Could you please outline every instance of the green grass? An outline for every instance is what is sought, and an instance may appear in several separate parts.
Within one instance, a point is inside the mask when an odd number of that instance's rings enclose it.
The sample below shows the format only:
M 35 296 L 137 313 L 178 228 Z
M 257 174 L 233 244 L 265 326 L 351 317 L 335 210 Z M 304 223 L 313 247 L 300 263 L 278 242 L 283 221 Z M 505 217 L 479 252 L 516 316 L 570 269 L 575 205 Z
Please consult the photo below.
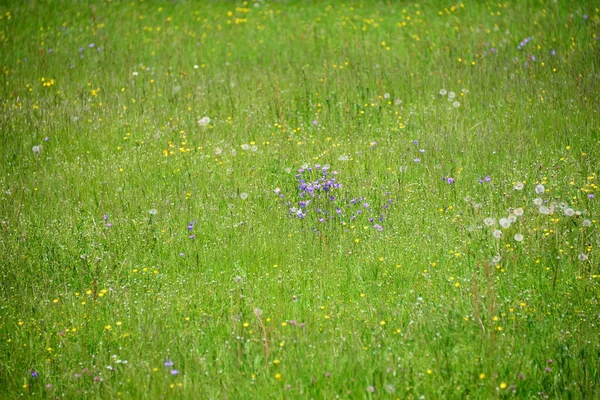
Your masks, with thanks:
M 600 394 L 600 276 L 597 227 L 600 142 L 598 115 L 600 8 L 592 1 L 530 1 L 515 2 L 376 2 L 319 4 L 311 2 L 96 2 L 13 2 L 0 7 L 0 103 L 0 398 L 308 398 L 597 398 Z M 327 164 L 341 186 L 320 198 L 299 197 L 297 170 Z M 288 210 L 310 198 L 305 218 L 297 218 Z M 502 229 L 497 221 L 511 216 L 512 224 Z M 318 207 L 329 211 L 324 223 Z

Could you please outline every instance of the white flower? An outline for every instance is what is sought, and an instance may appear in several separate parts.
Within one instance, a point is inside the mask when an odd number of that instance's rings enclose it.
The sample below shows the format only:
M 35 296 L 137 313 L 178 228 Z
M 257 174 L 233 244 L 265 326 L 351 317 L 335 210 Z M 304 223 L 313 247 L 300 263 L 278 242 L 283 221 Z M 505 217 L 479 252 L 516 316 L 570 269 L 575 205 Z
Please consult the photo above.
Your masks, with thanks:
M 535 198 L 533 201 L 534 205 L 539 206 L 541 206 L 543 204 L 543 200 L 540 198 Z
M 439 93 L 441 96 L 445 96 L 448 93 L 446 89 L 445 88 L 441 88 L 443 89 L 440 89 Z
M 158 213 L 157 209 L 151 209 L 148 211 L 150 215 L 156 215 Z
M 565 215 L 570 217 L 574 215 L 575 215 L 575 210 L 574 210 L 571 208 L 566 208 L 564 211 L 564 213 Z
M 347 155 L 342 155 L 337 159 L 340 161 L 349 161 L 349 156 Z
M 510 214 L 507 218 L 508 220 L 511 224 L 516 222 L 517 220 L 517 216 L 513 214 Z
M 241 146 L 242 150 L 246 150 L 245 151 L 250 149 L 250 145 L 248 144 L 242 144 Z
M 233 157 L 234 156 L 237 154 L 237 149 L 236 151 L 233 147 L 230 151 L 230 153 Z
M 134 76 L 138 76 L 138 72 L 136 71 L 135 71 L 131 74 Z
M 589 219 L 585 219 L 582 223 L 583 226 L 586 227 L 590 227 L 592 224 L 590 220 Z
M 246 200 L 248 196 L 248 195 L 246 192 L 242 192 L 240 195 L 240 197 L 242 200 Z
M 505 229 L 507 229 L 509 228 L 511 224 L 509 220 L 505 218 L 501 218 L 499 221 L 500 226 Z
M 205 116 L 198 120 L 198 125 L 203 127 L 208 125 L 211 121 L 211 119 L 209 117 Z
M 223 149 L 219 147 L 218 147 L 216 148 L 215 149 L 215 155 L 220 155 L 222 153 Z
M 456 108 L 460 107 L 461 103 L 457 101 L 454 101 L 453 104 L 454 107 Z
M 583 253 L 580 253 L 578 257 L 579 261 L 584 261 L 588 260 L 588 255 Z
M 32 147 L 32 150 L 36 155 L 41 153 L 43 146 L 41 145 L 37 145 Z
M 544 185 L 540 184 L 538 184 L 535 188 L 535 193 L 538 194 L 543 194 L 545 193 L 545 189 Z
M 492 234 L 493 234 L 493 235 L 496 239 L 500 239 L 502 236 L 502 231 L 498 230 L 494 230 Z
M 521 182 L 516 182 L 514 185 L 514 189 L 517 190 L 522 190 L 524 188 L 524 184 Z
M 456 97 L 456 96 L 455 92 L 451 91 L 449 92 L 448 93 L 448 97 L 449 101 L 450 101 Z
M 498 264 L 501 260 L 502 259 L 500 255 L 499 254 L 495 256 L 494 256 L 492 260 L 492 264 L 494 265 Z
M 484 224 L 490 227 L 494 225 L 495 225 L 496 222 L 494 218 L 489 217 L 484 219 Z
M 539 211 L 541 214 L 548 215 L 551 213 L 550 209 L 547 207 L 542 205 L 542 206 L 539 207 Z
M 194 65 L 193 67 L 194 69 L 198 69 L 200 67 L 198 65 Z
M 522 242 L 524 238 L 522 234 L 518 233 L 514 235 L 514 240 L 518 242 Z
M 256 152 L 258 150 L 258 146 L 256 145 L 252 145 L 250 148 L 251 151 Z
M 516 208 L 513 212 L 514 215 L 518 217 L 523 216 L 524 212 L 524 209 L 520 207 L 518 208 Z
M 390 94 L 388 93 L 386 93 L 382 96 L 386 99 L 389 99 L 390 98 Z

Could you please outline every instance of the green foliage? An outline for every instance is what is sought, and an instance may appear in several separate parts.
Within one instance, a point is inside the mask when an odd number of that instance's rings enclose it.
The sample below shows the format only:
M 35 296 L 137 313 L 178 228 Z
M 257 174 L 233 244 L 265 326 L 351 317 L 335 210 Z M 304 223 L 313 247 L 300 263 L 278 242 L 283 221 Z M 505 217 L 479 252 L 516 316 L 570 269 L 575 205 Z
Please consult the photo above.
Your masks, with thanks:
M 600 394 L 598 191 L 598 77 L 600 9 L 592 2 L 379 2 L 345 3 L 259 1 L 255 2 L 16 2 L 0 6 L 0 102 L 0 397 L 5 398 L 364 398 L 597 398 Z M 299 196 L 297 170 L 328 165 L 342 187 L 321 197 Z M 312 200 L 304 219 L 289 210 L 303 200 Z

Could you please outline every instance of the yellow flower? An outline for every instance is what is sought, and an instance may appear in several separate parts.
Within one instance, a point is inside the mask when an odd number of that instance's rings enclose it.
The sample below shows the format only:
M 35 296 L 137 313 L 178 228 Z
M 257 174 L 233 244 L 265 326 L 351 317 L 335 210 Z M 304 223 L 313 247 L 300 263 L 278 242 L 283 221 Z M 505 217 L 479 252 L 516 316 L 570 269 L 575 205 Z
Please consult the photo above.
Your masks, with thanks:
M 501 390 L 502 389 L 505 389 L 507 386 L 508 385 L 504 382 L 503 381 L 500 385 Z
M 486 376 L 485 373 L 481 373 L 479 376 L 479 377 L 481 380 L 485 379 Z
M 278 380 L 280 380 L 282 377 L 280 373 L 276 373 L 278 374 L 275 374 L 275 378 Z

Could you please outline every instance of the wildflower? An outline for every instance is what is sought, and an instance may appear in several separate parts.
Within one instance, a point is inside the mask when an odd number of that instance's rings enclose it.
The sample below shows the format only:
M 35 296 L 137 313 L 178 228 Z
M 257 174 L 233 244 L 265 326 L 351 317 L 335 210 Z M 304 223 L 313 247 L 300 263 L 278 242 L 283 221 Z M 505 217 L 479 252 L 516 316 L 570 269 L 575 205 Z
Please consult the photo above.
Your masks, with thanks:
M 147 212 L 149 212 L 149 214 L 153 216 L 157 214 L 158 213 L 157 209 L 151 209 Z
M 317 126 L 318 125 L 318 121 L 317 120 L 313 120 L 312 123 L 313 126 Z
M 535 198 L 533 201 L 534 205 L 539 206 L 541 206 L 543 204 L 543 200 L 540 198 Z
M 564 210 L 564 214 L 567 216 L 571 217 L 571 216 L 575 215 L 575 211 L 571 208 L 568 208 Z
M 171 375 L 175 376 L 175 375 L 179 374 L 180 371 L 176 369 L 173 369 L 170 371 Z
M 242 200 L 246 200 L 248 196 L 248 194 L 244 192 L 243 191 L 240 195 L 240 197 Z
M 349 159 L 350 159 L 348 155 L 343 155 L 339 156 L 338 160 L 341 161 L 349 161 Z
M 489 217 L 484 219 L 484 223 L 485 225 L 490 227 L 494 225 L 495 225 L 496 222 L 494 218 Z
M 507 218 L 508 220 L 511 224 L 516 222 L 517 220 L 517 216 L 513 214 L 510 214 Z
M 374 386 L 371 385 L 367 387 L 366 390 L 367 392 L 371 393 L 375 393 L 375 391 L 376 391 Z
M 509 220 L 505 218 L 501 218 L 499 221 L 500 226 L 505 229 L 507 229 L 509 228 L 511 224 Z
M 586 196 L 590 199 L 594 199 L 595 197 L 596 196 L 592 193 L 590 193 Z
M 579 261 L 587 261 L 588 259 L 588 255 L 583 253 L 580 253 L 578 257 Z
M 39 373 L 35 370 L 31 370 L 31 375 L 33 378 L 37 378 L 39 377 Z
M 517 190 L 522 190 L 524 188 L 524 184 L 521 182 L 516 182 L 514 185 L 514 189 Z
M 494 230 L 492 234 L 493 234 L 493 235 L 496 239 L 500 239 L 502 236 L 502 231 L 498 230 Z
M 199 126 L 204 127 L 208 125 L 211 121 L 211 119 L 209 117 L 205 116 L 198 120 L 198 122 L 197 122 Z
M 498 253 L 497 255 L 493 257 L 492 262 L 493 266 L 494 265 L 498 264 L 501 260 L 502 259 L 500 255 Z
M 585 219 L 582 223 L 583 226 L 586 227 L 590 227 L 592 223 L 591 222 L 589 219 Z
M 32 151 L 37 155 L 39 155 L 41 153 L 43 146 L 41 145 L 37 145 L 32 147 Z
M 453 184 L 455 181 L 455 179 L 451 177 L 448 177 L 447 179 L 447 183 L 449 184 Z
M 416 163 L 418 163 L 422 160 L 419 158 L 415 158 L 414 161 Z
M 524 236 L 522 234 L 518 233 L 514 235 L 514 240 L 518 242 L 522 242 L 524 238 Z
M 523 216 L 524 212 L 523 208 L 515 208 L 517 209 L 513 210 L 513 214 L 518 217 Z
M 540 184 L 538 184 L 535 188 L 535 193 L 538 194 L 543 194 L 545 193 L 545 189 L 544 185 Z
M 162 364 L 166 367 L 170 367 L 174 365 L 174 363 L 172 361 L 168 360 L 166 361 Z
M 461 104 L 459 101 L 455 101 L 451 104 L 454 106 L 452 107 L 459 108 Z
M 448 93 L 446 89 L 442 88 L 443 89 L 440 89 L 439 93 L 441 96 L 445 96 Z
M 551 210 L 547 207 L 542 205 L 542 206 L 539 207 L 539 212 L 544 215 L 549 215 L 551 214 Z
M 448 92 L 448 99 L 449 101 L 453 100 L 456 96 L 456 93 L 452 91 Z

